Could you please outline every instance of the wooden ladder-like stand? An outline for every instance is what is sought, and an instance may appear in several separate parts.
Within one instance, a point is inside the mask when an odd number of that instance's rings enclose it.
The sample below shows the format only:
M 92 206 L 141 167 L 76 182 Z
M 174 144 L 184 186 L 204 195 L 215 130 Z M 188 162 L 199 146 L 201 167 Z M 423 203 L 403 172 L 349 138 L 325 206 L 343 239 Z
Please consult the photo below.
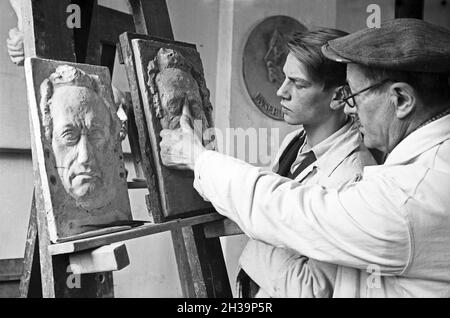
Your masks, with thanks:
M 40 187 L 39 172 L 34 173 L 35 186 L 26 242 L 24 261 L 24 269 L 20 285 L 20 297 L 114 297 L 112 271 L 80 275 L 80 288 L 71 288 L 67 283 L 69 276 L 70 255 L 82 253 L 90 253 L 96 249 L 110 244 L 166 231 L 171 231 L 183 296 L 191 298 L 204 297 L 233 297 L 230 286 L 219 238 L 221 236 L 239 234 L 240 230 L 233 223 L 214 212 L 199 216 L 168 221 L 164 220 L 157 191 L 157 181 L 150 164 L 149 140 L 142 108 L 141 98 L 129 59 L 123 58 L 130 54 L 126 49 L 130 35 L 124 34 L 121 38 L 120 55 L 125 63 L 133 102 L 133 110 L 129 115 L 129 140 L 135 165 L 140 165 L 145 177 L 144 182 L 128 182 L 129 189 L 145 188 L 149 190 L 146 202 L 154 222 L 120 232 L 62 243 L 52 244 L 49 239 L 46 214 L 43 208 L 43 199 Z M 35 57 L 74 62 L 108 66 L 112 75 L 117 42 L 121 33 L 134 31 L 138 34 L 147 35 L 173 40 L 172 29 L 165 0 L 129 0 L 132 15 L 99 6 L 96 0 L 23 0 L 24 41 L 26 57 Z M 79 4 L 82 14 L 82 26 L 79 30 L 66 28 L 67 8 L 70 4 Z M 33 151 L 33 161 L 39 160 Z

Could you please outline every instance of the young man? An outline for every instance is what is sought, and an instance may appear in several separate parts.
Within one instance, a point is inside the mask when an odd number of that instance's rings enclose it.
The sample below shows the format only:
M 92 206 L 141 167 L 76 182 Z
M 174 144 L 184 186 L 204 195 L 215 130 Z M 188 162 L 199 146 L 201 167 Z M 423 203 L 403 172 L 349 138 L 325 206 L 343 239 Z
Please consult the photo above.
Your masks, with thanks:
M 230 218 L 249 236 L 276 246 L 289 248 L 301 254 L 354 272 L 349 278 L 337 277 L 334 283 L 333 297 L 450 297 L 450 197 L 447 192 L 450 187 L 450 91 L 448 80 L 450 72 L 450 30 L 416 19 L 396 19 L 382 24 L 380 28 L 366 29 L 329 42 L 322 50 L 329 59 L 348 64 L 347 77 L 351 92 L 343 99 L 360 119 L 365 145 L 389 153 L 383 165 L 366 167 L 361 180 L 339 188 L 325 188 L 318 185 L 302 185 L 216 152 L 205 150 L 184 116 L 183 130 L 162 132 L 162 159 L 165 164 L 180 169 L 193 169 L 195 176 L 194 186 L 203 197 L 211 200 L 218 212 Z
M 364 146 L 358 129 L 351 118 L 344 113 L 341 93 L 346 81 L 346 72 L 345 65 L 326 59 L 321 52 L 321 46 L 332 40 L 348 34 L 339 30 L 325 28 L 318 30 L 294 34 L 288 41 L 289 52 L 283 70 L 286 78 L 276 94 L 280 97 L 285 122 L 291 125 L 302 125 L 302 128 L 291 133 L 284 140 L 272 168 L 274 172 L 303 184 L 318 184 L 325 187 L 339 187 L 346 183 L 355 180 L 362 171 L 364 166 L 376 164 L 368 149 Z M 289 250 L 272 246 L 256 240 L 250 240 L 240 258 L 241 270 L 238 275 L 237 289 L 240 296 L 247 297 L 324 297 L 332 295 L 332 288 L 337 266 L 328 264 L 317 268 L 316 261 Z M 326 283 L 317 283 L 317 278 Z

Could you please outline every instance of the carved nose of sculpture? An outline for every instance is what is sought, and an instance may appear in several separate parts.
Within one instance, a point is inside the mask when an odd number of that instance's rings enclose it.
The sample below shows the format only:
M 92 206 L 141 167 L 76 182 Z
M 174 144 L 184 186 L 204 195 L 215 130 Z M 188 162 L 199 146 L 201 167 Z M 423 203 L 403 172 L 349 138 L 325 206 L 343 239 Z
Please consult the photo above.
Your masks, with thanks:
M 79 163 L 83 165 L 87 165 L 91 162 L 93 153 L 93 148 L 85 134 L 82 134 L 79 141 L 78 148 L 78 156 L 77 158 Z

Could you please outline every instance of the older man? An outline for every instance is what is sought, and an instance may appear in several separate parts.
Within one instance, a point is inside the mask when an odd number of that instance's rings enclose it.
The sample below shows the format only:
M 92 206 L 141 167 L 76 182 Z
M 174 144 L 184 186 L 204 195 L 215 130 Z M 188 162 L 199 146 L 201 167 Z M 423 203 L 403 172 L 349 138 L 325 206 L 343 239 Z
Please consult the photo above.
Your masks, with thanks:
M 323 49 L 325 56 L 339 62 L 348 63 L 347 74 L 349 90 L 344 100 L 360 119 L 365 145 L 389 153 L 385 162 L 382 166 L 365 167 L 362 179 L 339 189 L 327 188 L 315 185 L 302 186 L 295 182 L 218 153 L 204 150 L 201 143 L 186 125 L 178 132 L 162 132 L 162 159 L 168 166 L 193 169 L 196 175 L 194 186 L 203 196 L 214 204 L 218 212 L 233 220 L 251 237 L 275 246 L 290 248 L 303 255 L 325 262 L 339 265 L 340 274 L 335 278 L 333 297 L 450 297 L 450 195 L 450 102 L 448 78 L 450 71 L 450 31 L 419 20 L 411 19 L 398 19 L 386 23 L 377 29 L 368 29 L 331 41 Z M 182 142 L 175 142 L 182 135 Z

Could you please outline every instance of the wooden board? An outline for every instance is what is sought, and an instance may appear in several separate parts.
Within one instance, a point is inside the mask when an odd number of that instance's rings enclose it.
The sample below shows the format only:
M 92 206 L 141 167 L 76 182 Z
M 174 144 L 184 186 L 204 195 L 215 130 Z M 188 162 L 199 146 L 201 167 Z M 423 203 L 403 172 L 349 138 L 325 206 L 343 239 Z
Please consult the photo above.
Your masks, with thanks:
M 84 274 L 104 272 L 118 271 L 128 266 L 130 263 L 125 243 L 117 243 L 115 244 L 107 245 L 91 250 L 83 252 L 70 254 L 69 257 L 71 271 L 75 274 Z
M 105 245 L 146 236 L 157 233 L 178 229 L 181 227 L 186 227 L 205 223 L 219 220 L 224 217 L 216 213 L 202 215 L 188 218 L 174 220 L 158 224 L 149 224 L 143 225 L 124 231 L 88 238 L 68 242 L 53 244 L 48 247 L 48 250 L 51 255 L 56 255 L 72 253 L 94 248 Z
M 131 40 L 131 43 L 134 65 L 136 72 L 138 88 L 142 98 L 142 107 L 145 117 L 145 121 L 153 159 L 152 165 L 155 170 L 163 217 L 167 219 L 192 215 L 192 213 L 205 213 L 211 211 L 212 206 L 201 198 L 193 187 L 193 173 L 189 171 L 180 171 L 166 168 L 161 162 L 159 154 L 160 131 L 163 127 L 160 118 L 157 114 L 154 95 L 159 94 L 149 84 L 150 77 L 148 71 L 149 63 L 153 60 L 161 48 L 169 49 L 181 54 L 188 61 L 192 67 L 191 73 L 199 75 L 194 79 L 197 82 L 205 111 L 206 124 L 202 126 L 204 130 L 213 125 L 210 111 L 209 92 L 204 81 L 203 68 L 200 57 L 194 45 L 186 43 L 159 39 L 154 37 L 142 37 L 140 38 Z M 161 99 L 161 105 L 165 104 Z
M 43 209 L 46 213 L 50 240 L 55 243 L 58 239 L 90 231 L 89 225 L 131 219 L 131 212 L 127 190 L 126 177 L 121 146 L 118 137 L 118 130 L 114 128 L 118 121 L 115 112 L 108 68 L 103 67 L 34 58 L 28 58 L 25 65 L 30 111 L 30 125 L 33 137 L 32 144 L 33 151 L 35 180 L 40 179 L 40 194 L 43 200 Z M 58 67 L 63 65 L 76 68 L 86 73 L 98 76 L 95 80 L 98 94 L 92 93 L 103 101 L 107 110 L 93 114 L 95 118 L 110 116 L 110 120 L 102 119 L 98 122 L 93 121 L 85 126 L 71 125 L 80 128 L 79 139 L 87 138 L 86 147 L 89 158 L 83 165 L 87 169 L 82 171 L 70 164 L 66 167 L 58 163 L 63 155 L 55 156 L 56 143 L 53 130 L 45 130 L 44 119 L 41 106 L 41 95 L 40 86 Z M 69 194 L 67 189 L 69 180 L 75 180 L 80 174 L 81 178 L 80 184 L 88 184 L 91 188 L 94 181 L 90 180 L 96 178 L 94 189 L 100 189 L 89 192 L 91 197 L 86 202 L 73 194 Z M 98 145 L 92 141 L 103 140 L 105 153 L 100 153 Z M 92 130 L 85 127 L 100 125 L 100 130 Z M 72 138 L 63 142 L 71 145 L 75 142 Z M 96 106 L 91 109 L 98 109 L 99 102 L 89 104 Z M 70 151 L 76 151 L 80 154 L 80 150 L 74 146 Z M 82 174 L 87 174 L 88 181 L 84 180 Z M 103 156 L 104 160 L 98 160 L 98 156 Z M 59 123 L 52 122 L 53 128 Z M 78 87 L 88 85 L 83 82 Z M 59 87 L 55 85 L 55 95 Z M 109 121 L 110 130 L 106 128 Z M 83 159 L 78 157 L 72 161 Z M 65 83 L 61 88 L 67 88 Z M 110 132 L 111 137 L 105 137 Z M 62 100 L 58 105 L 63 105 Z M 66 169 L 68 174 L 64 175 Z M 76 147 L 81 147 L 79 143 Z

